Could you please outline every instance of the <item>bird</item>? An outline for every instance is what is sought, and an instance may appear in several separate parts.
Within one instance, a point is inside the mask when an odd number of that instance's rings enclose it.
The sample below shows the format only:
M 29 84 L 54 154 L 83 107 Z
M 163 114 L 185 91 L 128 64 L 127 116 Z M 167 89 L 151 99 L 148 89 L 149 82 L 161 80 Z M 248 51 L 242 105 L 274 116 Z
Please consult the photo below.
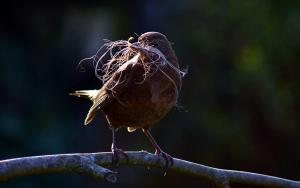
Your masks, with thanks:
M 115 132 L 122 127 L 126 127 L 129 132 L 140 130 L 144 133 L 154 148 L 156 155 L 161 156 L 165 159 L 166 169 L 173 165 L 173 158 L 167 153 L 162 150 L 150 132 L 150 127 L 164 117 L 173 107 L 177 105 L 177 101 L 182 84 L 183 71 L 180 70 L 177 57 L 171 43 L 163 33 L 153 31 L 142 34 L 138 37 L 137 45 L 128 45 L 130 49 L 135 52 L 133 57 L 129 56 L 127 60 L 112 73 L 110 78 L 106 81 L 100 89 L 92 90 L 81 90 L 70 93 L 70 95 L 87 98 L 92 101 L 92 105 L 88 113 L 84 122 L 85 125 L 89 124 L 94 118 L 96 114 L 103 113 L 106 117 L 109 127 L 112 131 L 112 142 L 111 149 L 116 162 L 121 154 L 128 158 L 124 151 L 118 148 L 116 144 L 116 137 Z

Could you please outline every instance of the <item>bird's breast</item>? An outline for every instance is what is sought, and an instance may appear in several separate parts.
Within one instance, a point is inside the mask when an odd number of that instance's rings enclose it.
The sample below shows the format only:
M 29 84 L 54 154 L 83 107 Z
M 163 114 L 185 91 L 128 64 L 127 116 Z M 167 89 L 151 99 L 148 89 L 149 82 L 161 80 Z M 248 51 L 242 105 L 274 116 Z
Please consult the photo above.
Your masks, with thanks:
M 124 93 L 117 97 L 104 111 L 109 122 L 111 126 L 117 127 L 121 126 L 134 127 L 141 127 L 148 126 L 154 123 L 164 117 L 177 102 L 178 93 L 178 89 L 181 84 L 181 80 L 176 73 L 169 68 L 165 67 L 162 72 L 157 69 L 145 77 L 145 71 L 143 67 L 142 67 L 136 71 L 134 78 Z M 164 75 L 167 74 L 168 76 Z

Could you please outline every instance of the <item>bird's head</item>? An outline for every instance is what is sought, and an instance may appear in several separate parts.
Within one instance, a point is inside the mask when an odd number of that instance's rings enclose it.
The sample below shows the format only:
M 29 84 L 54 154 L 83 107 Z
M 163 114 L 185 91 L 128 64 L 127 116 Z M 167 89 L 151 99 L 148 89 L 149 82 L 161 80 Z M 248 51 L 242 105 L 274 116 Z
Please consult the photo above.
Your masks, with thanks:
M 174 51 L 173 50 L 171 44 L 168 40 L 166 36 L 158 32 L 147 32 L 143 34 L 138 38 L 138 42 L 142 43 L 146 45 L 151 46 L 158 49 L 160 51 L 166 56 L 167 60 L 175 64 L 177 64 L 177 58 Z

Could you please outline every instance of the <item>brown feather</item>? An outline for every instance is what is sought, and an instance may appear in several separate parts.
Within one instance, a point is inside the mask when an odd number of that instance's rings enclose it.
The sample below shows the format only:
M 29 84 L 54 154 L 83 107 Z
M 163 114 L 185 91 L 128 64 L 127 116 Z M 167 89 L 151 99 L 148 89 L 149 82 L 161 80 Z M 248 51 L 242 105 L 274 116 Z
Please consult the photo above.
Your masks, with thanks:
M 116 128 L 125 126 L 131 132 L 140 128 L 147 128 L 154 123 L 158 121 L 168 113 L 172 107 L 176 105 L 178 96 L 181 88 L 182 78 L 184 72 L 179 69 L 177 58 L 168 40 L 164 35 L 157 33 L 148 33 L 143 35 L 139 38 L 140 46 L 129 45 L 127 49 L 123 51 L 125 55 L 120 57 L 118 56 L 113 56 L 111 61 L 104 65 L 105 69 L 105 83 L 96 95 L 91 96 L 83 92 L 78 91 L 71 95 L 82 97 L 86 97 L 91 99 L 93 103 L 85 120 L 85 125 L 91 122 L 99 110 L 103 111 L 110 126 Z M 109 68 L 113 66 L 113 62 L 118 64 L 117 69 L 111 72 Z M 151 45 L 159 43 L 157 48 Z M 126 53 L 128 49 L 130 53 Z M 132 59 L 128 60 L 129 56 Z

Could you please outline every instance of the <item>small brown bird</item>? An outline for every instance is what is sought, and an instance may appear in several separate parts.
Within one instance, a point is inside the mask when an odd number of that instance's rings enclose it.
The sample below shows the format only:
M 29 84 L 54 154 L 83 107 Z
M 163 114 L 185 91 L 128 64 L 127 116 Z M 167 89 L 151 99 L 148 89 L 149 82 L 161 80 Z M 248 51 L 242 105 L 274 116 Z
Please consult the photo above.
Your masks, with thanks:
M 85 126 L 90 123 L 98 112 L 103 112 L 106 116 L 109 126 L 112 130 L 112 143 L 111 150 L 118 161 L 118 154 L 126 154 L 116 146 L 115 133 L 116 129 L 122 127 L 127 127 L 128 131 L 131 132 L 141 128 L 155 149 L 155 154 L 163 156 L 166 161 L 166 168 L 174 164 L 172 157 L 163 151 L 149 132 L 149 127 L 162 118 L 177 104 L 177 100 L 181 87 L 184 72 L 180 70 L 177 58 L 166 36 L 158 32 L 148 32 L 143 34 L 138 38 L 138 42 L 132 44 L 126 40 L 126 47 L 122 52 L 114 56 L 108 63 L 104 64 L 106 72 L 104 84 L 100 90 L 81 90 L 70 94 L 79 97 L 85 97 L 90 99 L 93 103 L 84 122 Z M 117 44 L 112 42 L 109 47 Z

